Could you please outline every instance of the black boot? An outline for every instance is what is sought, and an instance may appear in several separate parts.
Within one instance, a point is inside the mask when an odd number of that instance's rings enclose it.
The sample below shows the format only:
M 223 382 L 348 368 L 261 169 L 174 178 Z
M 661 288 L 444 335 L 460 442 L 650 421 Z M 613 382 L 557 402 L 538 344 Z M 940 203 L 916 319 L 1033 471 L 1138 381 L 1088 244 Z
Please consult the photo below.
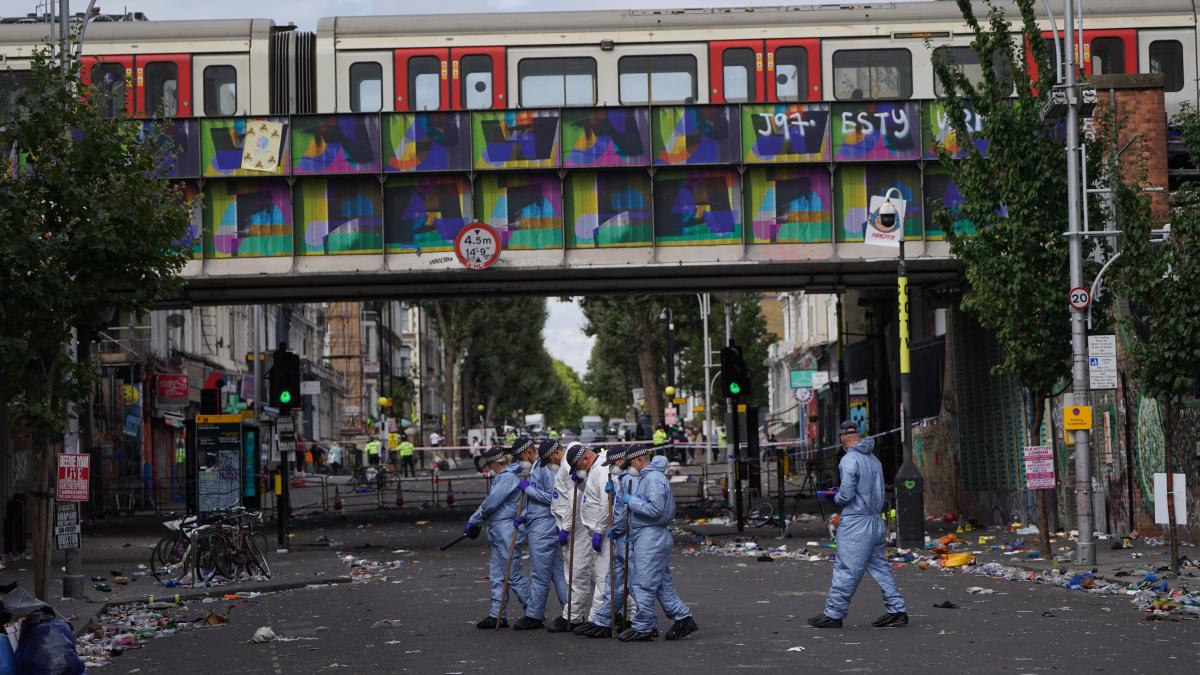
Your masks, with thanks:
M 496 617 L 489 616 L 475 624 L 476 626 L 480 630 L 496 629 L 499 622 L 499 628 L 507 628 L 508 624 L 507 619 L 500 619 L 498 622 Z
M 546 628 L 547 632 L 556 633 L 567 632 L 568 628 L 568 623 L 562 616 L 556 617 L 546 624 Z
M 591 631 L 596 628 L 595 624 L 590 621 L 587 621 L 574 628 L 573 633 L 578 636 L 590 636 Z
M 843 628 L 843 623 L 841 619 L 835 619 L 826 615 L 823 612 L 823 614 L 813 617 L 808 620 L 809 625 L 816 628 Z
M 873 626 L 879 628 L 902 627 L 908 625 L 908 615 L 903 611 L 898 613 L 889 613 L 881 616 L 871 623 Z
M 587 637 L 594 638 L 611 638 L 613 635 L 613 629 L 608 626 L 602 626 L 594 624 L 586 634 Z
M 698 630 L 698 626 L 692 617 L 689 616 L 682 619 L 676 620 L 672 626 L 665 634 L 665 640 L 671 641 L 680 639 Z
M 640 632 L 633 628 L 631 628 L 620 634 L 619 639 L 623 642 L 648 641 L 652 641 L 657 638 L 658 634 L 657 629 L 652 629 L 648 632 Z
M 525 616 L 524 616 L 513 625 L 513 630 L 517 631 L 539 629 L 544 627 L 544 621 Z

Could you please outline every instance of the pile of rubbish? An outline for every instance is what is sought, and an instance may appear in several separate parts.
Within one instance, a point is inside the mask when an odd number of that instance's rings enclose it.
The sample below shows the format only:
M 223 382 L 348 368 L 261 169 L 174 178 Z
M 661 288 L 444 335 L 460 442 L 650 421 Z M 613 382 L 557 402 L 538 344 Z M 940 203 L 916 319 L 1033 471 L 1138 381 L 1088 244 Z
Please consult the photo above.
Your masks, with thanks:
M 405 564 L 415 564 L 420 561 L 414 559 L 406 561 L 398 559 L 387 561 L 378 561 L 357 557 L 351 553 L 339 552 L 339 556 L 344 564 L 350 568 L 350 576 L 353 583 L 362 583 L 372 581 L 382 581 L 397 584 L 402 582 L 400 578 L 404 573 L 402 569 Z M 413 555 L 413 552 L 401 549 L 392 552 L 407 555 Z
M 75 641 L 70 623 L 47 604 L 14 583 L 0 588 L 0 625 L 6 626 L 0 642 L 0 673 L 84 673 L 84 665 L 74 649 Z
M 731 542 L 715 542 L 708 540 L 698 541 L 695 546 L 684 548 L 683 555 L 719 555 L 731 557 L 751 557 L 763 562 L 779 560 L 792 560 L 814 562 L 832 559 L 836 544 L 821 544 L 816 541 L 809 541 L 804 547 L 790 548 L 786 544 L 775 546 L 765 546 L 756 541 L 739 539 Z

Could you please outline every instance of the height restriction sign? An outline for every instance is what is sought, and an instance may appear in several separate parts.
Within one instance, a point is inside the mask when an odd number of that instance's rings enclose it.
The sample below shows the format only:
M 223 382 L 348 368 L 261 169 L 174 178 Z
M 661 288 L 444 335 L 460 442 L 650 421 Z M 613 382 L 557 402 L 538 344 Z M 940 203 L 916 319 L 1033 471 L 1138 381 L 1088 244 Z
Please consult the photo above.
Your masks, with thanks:
M 86 454 L 63 453 L 58 456 L 58 469 L 56 491 L 56 500 L 61 501 L 88 501 L 90 469 L 90 455 Z
M 499 234 L 489 225 L 482 223 L 474 223 L 467 226 L 460 231 L 455 240 L 455 253 L 461 264 L 469 269 L 481 270 L 492 266 L 500 256 L 501 248 L 501 240 Z

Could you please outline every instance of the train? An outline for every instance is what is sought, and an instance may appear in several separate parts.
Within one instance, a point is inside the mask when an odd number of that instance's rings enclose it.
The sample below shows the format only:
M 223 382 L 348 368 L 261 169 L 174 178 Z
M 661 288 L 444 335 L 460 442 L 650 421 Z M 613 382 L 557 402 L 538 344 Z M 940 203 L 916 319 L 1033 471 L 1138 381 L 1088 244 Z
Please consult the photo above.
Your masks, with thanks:
M 96 21 L 89 24 L 81 55 L 81 79 L 111 89 L 112 114 L 121 109 L 133 116 L 215 117 L 321 113 L 632 106 L 695 103 L 935 99 L 941 92 L 931 64 L 934 51 L 942 51 L 970 76 L 979 74 L 978 60 L 970 48 L 971 34 L 954 1 L 697 9 L 331 17 L 319 19 L 315 33 L 263 19 Z M 1082 14 L 1082 70 L 1084 74 L 1161 73 L 1168 115 L 1197 102 L 1197 0 L 1088 0 Z M 8 105 L 26 77 L 32 52 L 49 36 L 47 22 L 0 23 L 0 108 Z M 1038 9 L 1045 39 L 1051 39 L 1055 21 Z M 987 5 L 976 3 L 977 16 L 985 17 Z

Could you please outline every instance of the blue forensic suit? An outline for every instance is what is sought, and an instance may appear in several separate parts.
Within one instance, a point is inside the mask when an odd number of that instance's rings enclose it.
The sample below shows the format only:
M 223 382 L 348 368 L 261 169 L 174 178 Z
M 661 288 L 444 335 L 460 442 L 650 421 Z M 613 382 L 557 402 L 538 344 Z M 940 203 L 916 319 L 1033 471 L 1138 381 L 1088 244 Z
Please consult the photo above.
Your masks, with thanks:
M 673 587 L 669 565 L 673 542 L 668 526 L 675 515 L 675 501 L 664 471 L 668 463 L 666 456 L 656 456 L 650 465 L 641 471 L 628 505 L 631 514 L 632 560 L 631 592 L 637 609 L 632 627 L 641 634 L 657 629 L 656 601 L 661 604 L 667 616 L 676 621 L 692 616 L 691 611 L 682 601 Z
M 864 574 L 868 572 L 880 587 L 887 613 L 907 612 L 905 602 L 896 584 L 891 568 L 884 557 L 885 525 L 881 515 L 884 505 L 884 483 L 881 464 L 874 454 L 874 439 L 866 439 L 849 450 L 839 463 L 840 485 L 835 497 L 836 503 L 843 506 L 837 533 L 837 545 L 832 582 L 828 594 L 824 614 L 836 620 L 846 617 L 851 599 Z
M 539 620 L 544 620 L 545 607 L 550 588 L 553 586 L 561 604 L 565 604 L 568 590 L 562 559 L 562 548 L 559 544 L 556 521 L 549 508 L 554 498 L 554 483 L 557 466 L 549 467 L 539 464 L 530 472 L 529 485 L 526 489 L 526 506 L 523 513 L 530 554 L 531 583 L 529 600 L 526 609 L 526 616 Z
M 490 617 L 502 618 L 500 613 L 504 588 L 504 576 L 510 545 L 514 536 L 518 537 L 509 574 L 509 588 L 517 597 L 524 609 L 528 606 L 529 586 L 521 568 L 522 544 L 519 532 L 513 523 L 520 493 L 518 489 L 520 465 L 514 462 L 498 473 L 493 481 L 487 497 L 469 519 L 469 523 L 478 526 L 485 522 L 488 526 L 487 534 L 490 545 L 490 570 L 489 574 L 491 594 Z

